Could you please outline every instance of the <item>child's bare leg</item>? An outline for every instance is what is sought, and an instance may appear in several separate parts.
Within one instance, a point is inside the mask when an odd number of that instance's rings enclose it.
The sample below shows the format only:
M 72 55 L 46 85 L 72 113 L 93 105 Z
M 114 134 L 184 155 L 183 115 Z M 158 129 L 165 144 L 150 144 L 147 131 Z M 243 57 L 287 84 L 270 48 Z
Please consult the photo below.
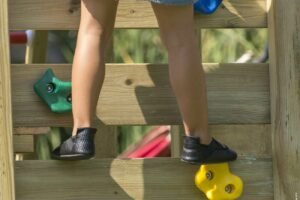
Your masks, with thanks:
M 200 52 L 198 46 L 198 40 L 194 30 L 193 11 L 192 5 L 184 6 L 169 6 L 152 3 L 152 6 L 156 15 L 160 27 L 161 37 L 163 42 L 169 53 L 169 69 L 170 81 L 177 100 L 178 105 L 182 116 L 186 135 L 191 136 L 199 136 L 202 144 L 209 144 L 212 139 L 208 132 L 208 110 L 205 79 L 201 61 Z
M 94 119 L 95 111 L 99 95 L 105 75 L 105 57 L 104 59 L 105 52 L 110 40 L 114 26 L 116 12 L 118 1 L 114 0 L 81 0 L 81 19 L 75 54 L 72 72 L 72 108 L 74 124 L 73 127 L 73 135 L 75 135 L 78 127 L 91 127 L 93 119 Z

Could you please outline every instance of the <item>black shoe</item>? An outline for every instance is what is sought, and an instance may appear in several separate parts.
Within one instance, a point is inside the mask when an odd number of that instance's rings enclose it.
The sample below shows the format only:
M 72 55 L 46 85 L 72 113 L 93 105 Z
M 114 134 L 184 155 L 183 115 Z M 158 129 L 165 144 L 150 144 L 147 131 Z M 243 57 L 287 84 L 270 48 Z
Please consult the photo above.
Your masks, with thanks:
M 229 148 L 225 145 L 218 142 L 215 138 L 211 138 L 213 139 L 209 145 L 201 144 L 200 142 L 200 138 L 196 137 L 184 136 L 183 153 L 182 151 L 181 160 L 183 161 L 192 164 L 203 164 L 220 163 L 224 162 L 233 161 L 237 159 L 237 153 Z
M 51 158 L 59 160 L 79 160 L 88 159 L 94 157 L 95 153 L 94 136 L 97 130 L 96 128 L 88 127 L 77 128 L 77 132 L 75 136 L 72 136 L 65 141 L 51 153 Z

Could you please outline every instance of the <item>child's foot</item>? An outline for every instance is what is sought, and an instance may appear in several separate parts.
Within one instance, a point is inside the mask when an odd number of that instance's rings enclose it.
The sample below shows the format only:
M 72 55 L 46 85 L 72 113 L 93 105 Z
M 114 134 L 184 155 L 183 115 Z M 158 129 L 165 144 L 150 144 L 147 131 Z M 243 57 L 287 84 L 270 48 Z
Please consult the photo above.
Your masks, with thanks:
M 77 132 L 75 136 L 72 136 L 65 141 L 51 153 L 51 158 L 61 160 L 79 160 L 88 159 L 94 157 L 95 153 L 94 136 L 97 130 L 96 128 L 86 127 L 82 127 L 84 128 L 77 128 Z
M 207 145 L 203 144 L 200 143 L 200 138 L 198 137 L 184 136 L 183 153 L 182 151 L 181 159 L 182 161 L 187 162 L 191 164 L 200 164 L 218 163 L 232 161 L 237 159 L 237 153 L 229 148 L 225 145 L 219 142 L 214 138 L 213 137 L 211 143 Z

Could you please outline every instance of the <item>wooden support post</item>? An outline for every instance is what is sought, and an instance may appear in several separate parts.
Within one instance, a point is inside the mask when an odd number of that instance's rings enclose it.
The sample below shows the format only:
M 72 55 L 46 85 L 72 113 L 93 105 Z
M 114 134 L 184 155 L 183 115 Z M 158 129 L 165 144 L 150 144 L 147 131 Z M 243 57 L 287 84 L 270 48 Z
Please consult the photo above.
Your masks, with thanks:
M 285 0 L 268 0 L 269 14 L 268 12 L 270 55 L 270 76 L 271 98 L 271 122 L 273 150 L 274 195 L 275 200 L 285 200 L 300 199 L 300 190 L 300 131 L 300 71 L 300 5 L 298 0 L 291 0 L 288 2 Z
M 171 128 L 171 156 L 174 158 L 179 158 L 181 154 L 182 146 L 182 141 L 183 143 L 182 137 L 184 134 L 184 130 L 183 125 L 172 125 Z
M 95 138 L 95 158 L 99 159 L 100 158 L 116 158 L 118 154 L 118 142 L 117 138 L 118 134 L 117 126 L 104 124 L 98 117 L 95 124 L 95 126 L 97 129 L 97 134 Z M 114 59 L 113 42 L 113 37 L 111 37 L 111 41 L 109 42 L 109 46 L 106 55 L 105 61 L 108 63 L 112 63 Z
M 40 63 L 45 63 L 47 55 L 48 39 L 48 31 L 44 30 L 40 30 L 42 31 L 33 31 L 34 37 L 33 35 L 33 39 L 26 47 L 25 64 Z M 33 158 L 37 158 L 36 152 L 34 150 L 29 157 L 27 152 L 27 154 L 26 155 L 22 153 L 18 153 L 18 151 L 15 155 L 15 160 L 18 161 L 28 158 L 33 159 Z M 33 136 L 30 136 L 34 138 L 33 149 L 35 146 L 36 142 L 40 136 L 38 135 L 31 135 Z
M 31 44 L 27 45 L 26 52 L 25 64 L 40 63 L 45 63 L 47 55 L 48 39 L 48 31 L 42 30 L 40 31 L 34 31 L 34 36 L 33 40 Z
M 12 112 L 11 95 L 10 66 L 9 57 L 8 16 L 7 10 L 8 12 L 7 0 L 2 0 L 0 3 L 0 67 L 0 129 L 0 200 L 15 200 L 14 174 L 13 154 L 12 131 Z

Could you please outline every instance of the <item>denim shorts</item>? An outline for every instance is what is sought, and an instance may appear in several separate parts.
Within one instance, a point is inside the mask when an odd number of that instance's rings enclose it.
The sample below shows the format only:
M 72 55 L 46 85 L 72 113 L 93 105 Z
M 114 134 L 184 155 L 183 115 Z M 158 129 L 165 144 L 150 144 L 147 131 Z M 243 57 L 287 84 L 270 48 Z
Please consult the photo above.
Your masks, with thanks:
M 171 5 L 189 5 L 194 3 L 199 0 L 149 0 L 150 2 L 162 4 Z

